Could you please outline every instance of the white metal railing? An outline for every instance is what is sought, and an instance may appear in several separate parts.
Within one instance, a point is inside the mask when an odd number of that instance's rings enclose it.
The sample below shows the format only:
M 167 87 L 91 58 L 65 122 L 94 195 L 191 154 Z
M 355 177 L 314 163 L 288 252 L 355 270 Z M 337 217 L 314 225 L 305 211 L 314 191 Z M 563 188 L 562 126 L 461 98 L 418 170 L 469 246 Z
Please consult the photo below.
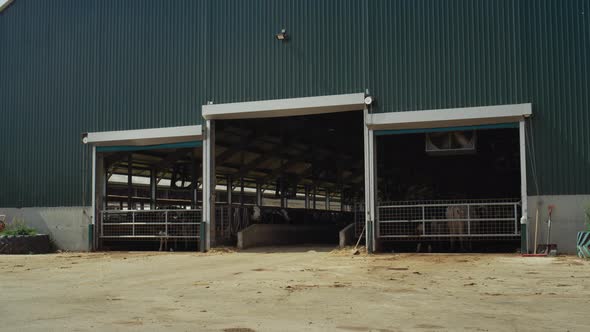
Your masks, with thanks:
M 504 199 L 506 200 L 465 200 L 443 201 L 415 201 L 387 203 L 379 205 L 377 209 L 377 235 L 381 238 L 401 238 L 424 237 L 430 238 L 469 237 L 514 237 L 520 235 L 520 224 L 521 202 L 514 200 Z
M 107 239 L 130 239 L 134 238 L 145 239 L 160 239 L 164 238 L 173 239 L 187 239 L 191 238 L 196 239 L 200 236 L 200 227 L 202 215 L 202 211 L 199 209 L 186 210 L 182 209 L 172 209 L 168 210 L 104 210 L 100 212 L 100 230 L 99 237 Z

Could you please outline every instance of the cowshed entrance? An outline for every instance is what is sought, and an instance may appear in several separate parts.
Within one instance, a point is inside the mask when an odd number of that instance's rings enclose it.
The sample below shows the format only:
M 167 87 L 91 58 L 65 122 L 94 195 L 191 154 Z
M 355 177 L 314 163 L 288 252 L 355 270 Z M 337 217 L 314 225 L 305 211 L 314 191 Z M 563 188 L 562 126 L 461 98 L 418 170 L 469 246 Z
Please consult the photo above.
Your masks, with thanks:
M 212 180 L 209 212 L 211 224 L 210 245 L 234 244 L 241 248 L 265 246 L 309 244 L 325 244 L 336 246 L 339 242 L 339 232 L 347 228 L 349 240 L 353 240 L 355 236 L 354 210 L 357 203 L 363 200 L 364 184 L 364 162 L 363 151 L 365 94 L 356 94 L 276 100 L 231 104 L 203 105 L 203 114 L 208 129 L 204 149 L 211 152 L 204 162 Z
M 378 249 L 402 251 L 512 251 L 518 247 L 526 251 L 526 183 L 525 118 L 531 114 L 529 104 L 380 114 L 369 115 L 368 126 L 373 135 L 376 167 L 372 168 L 373 175 L 375 242 Z

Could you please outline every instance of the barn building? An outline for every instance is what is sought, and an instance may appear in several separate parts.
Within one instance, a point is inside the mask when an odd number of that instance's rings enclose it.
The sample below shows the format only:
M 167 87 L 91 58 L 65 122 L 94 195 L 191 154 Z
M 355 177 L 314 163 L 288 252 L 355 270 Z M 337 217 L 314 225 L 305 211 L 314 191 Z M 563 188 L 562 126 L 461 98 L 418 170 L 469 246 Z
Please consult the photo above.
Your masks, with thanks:
M 0 9 L 0 214 L 24 221 L 50 236 L 59 248 L 69 250 L 143 249 L 204 250 L 221 245 L 242 246 L 320 243 L 338 243 L 340 233 L 348 241 L 360 238 L 370 251 L 531 251 L 536 243 L 557 243 L 561 252 L 574 252 L 576 232 L 584 228 L 584 210 L 590 203 L 590 4 L 588 0 L 175 0 L 118 1 L 114 0 L 2 0 Z M 547 240 L 548 206 L 553 206 L 551 237 Z

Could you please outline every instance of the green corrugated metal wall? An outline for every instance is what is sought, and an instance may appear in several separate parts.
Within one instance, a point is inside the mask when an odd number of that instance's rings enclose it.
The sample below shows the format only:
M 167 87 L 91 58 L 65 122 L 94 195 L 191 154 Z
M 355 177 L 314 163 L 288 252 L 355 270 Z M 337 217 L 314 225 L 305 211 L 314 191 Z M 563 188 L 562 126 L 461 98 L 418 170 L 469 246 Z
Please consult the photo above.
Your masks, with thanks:
M 590 194 L 590 9 L 590 1 L 585 0 L 557 1 L 545 1 L 528 0 L 521 3 L 519 9 L 521 18 L 518 24 L 521 30 L 519 55 L 520 63 L 519 73 L 524 77 L 519 83 L 520 99 L 532 102 L 536 113 L 533 123 L 539 179 L 540 193 L 553 194 Z
M 590 74 L 590 0 L 262 0 L 250 1 L 228 0 L 189 1 L 143 0 L 58 0 L 16 0 L 0 17 L 0 206 L 53 206 L 82 204 L 84 147 L 80 143 L 80 132 L 200 124 L 200 106 L 210 99 L 217 103 L 358 92 L 367 88 L 379 99 L 375 111 L 384 112 L 528 102 L 534 103 L 533 126 L 539 189 L 544 194 L 590 194 L 590 104 L 588 97 Z M 284 26 L 293 39 L 284 44 L 274 40 L 273 34 Z M 537 190 L 531 177 L 529 192 Z
M 200 124 L 200 107 L 205 101 L 205 3 L 197 1 L 101 0 L 92 1 L 68 0 L 51 1 L 37 0 L 17 0 L 0 15 L 0 110 L 2 118 L 0 122 L 0 206 L 60 206 L 83 205 L 83 188 L 89 189 L 89 181 L 83 182 L 84 162 L 88 153 L 80 142 L 81 132 Z
M 366 86 L 364 78 L 367 60 L 367 51 L 361 46 L 365 36 L 364 13 L 366 9 L 366 1 L 350 0 L 327 1 L 307 0 L 264 0 L 258 1 L 218 0 L 209 2 L 209 20 L 208 47 L 209 51 L 208 72 L 208 96 L 216 103 L 286 98 L 305 96 L 363 92 Z M 288 43 L 280 43 L 273 37 L 284 26 L 291 38 Z

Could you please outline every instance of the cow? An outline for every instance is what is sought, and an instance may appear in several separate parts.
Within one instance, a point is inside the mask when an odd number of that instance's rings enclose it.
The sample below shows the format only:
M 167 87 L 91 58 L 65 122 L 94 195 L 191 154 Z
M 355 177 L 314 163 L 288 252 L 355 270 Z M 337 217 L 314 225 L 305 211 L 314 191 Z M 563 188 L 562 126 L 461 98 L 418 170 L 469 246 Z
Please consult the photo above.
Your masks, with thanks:
M 287 224 L 291 222 L 291 219 L 288 214 L 286 209 L 280 208 L 266 207 L 254 206 L 253 211 L 251 216 L 251 220 L 256 223 L 274 223 L 274 220 L 277 216 L 282 222 L 281 223 Z
M 451 251 L 455 250 L 455 242 L 458 238 L 460 249 L 462 251 L 464 250 L 463 237 L 466 231 L 466 223 L 465 221 L 468 217 L 468 207 L 465 205 L 455 205 L 451 206 L 448 206 L 446 210 L 447 228 L 448 228 Z

